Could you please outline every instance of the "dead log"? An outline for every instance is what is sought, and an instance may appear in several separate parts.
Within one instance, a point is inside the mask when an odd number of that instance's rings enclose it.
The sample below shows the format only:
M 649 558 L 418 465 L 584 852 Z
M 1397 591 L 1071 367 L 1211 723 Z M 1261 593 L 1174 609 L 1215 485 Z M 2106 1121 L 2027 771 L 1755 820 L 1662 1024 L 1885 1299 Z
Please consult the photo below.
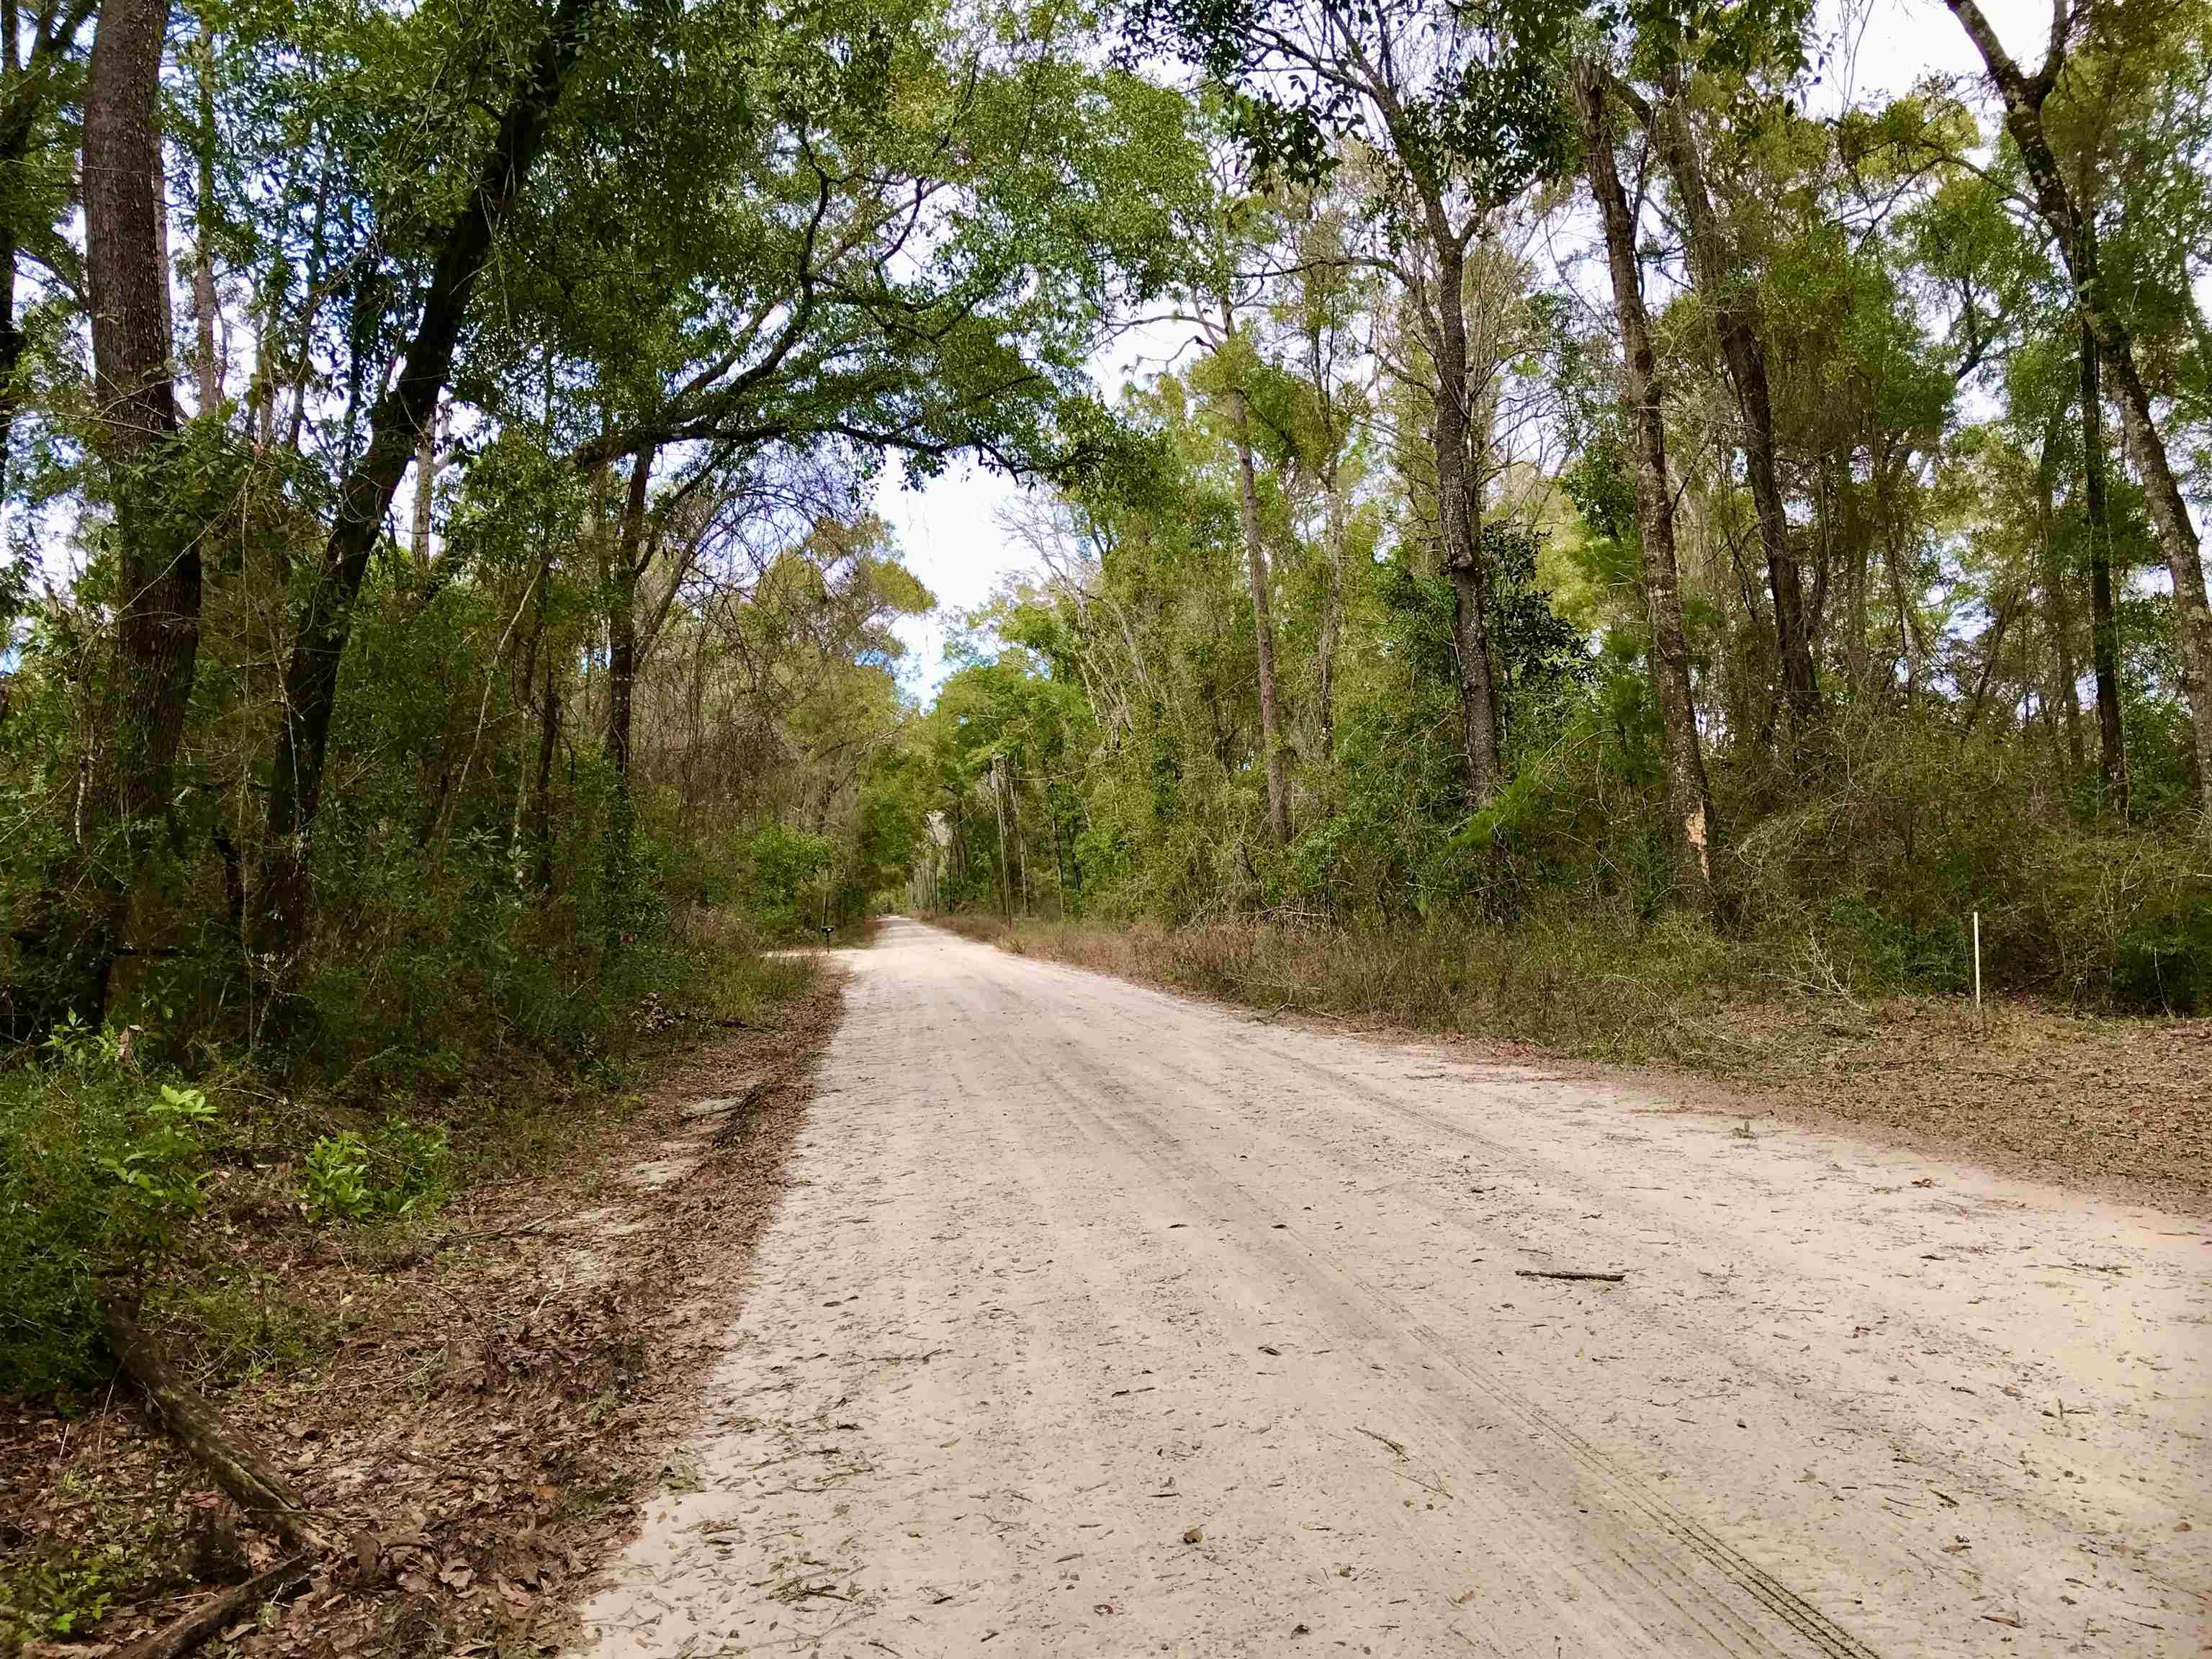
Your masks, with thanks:
M 278 1472 L 254 1450 L 238 1445 L 224 1434 L 215 1410 L 176 1377 L 154 1340 L 119 1309 L 110 1306 L 102 1314 L 114 1358 L 138 1386 L 168 1432 L 205 1468 L 216 1482 L 251 1517 L 271 1528 L 297 1552 L 317 1553 L 320 1542 L 305 1523 L 307 1507 Z
M 240 1618 L 253 1612 L 261 1603 L 306 1577 L 309 1557 L 299 1554 L 210 1598 L 161 1628 L 117 1650 L 110 1659 L 177 1659 Z

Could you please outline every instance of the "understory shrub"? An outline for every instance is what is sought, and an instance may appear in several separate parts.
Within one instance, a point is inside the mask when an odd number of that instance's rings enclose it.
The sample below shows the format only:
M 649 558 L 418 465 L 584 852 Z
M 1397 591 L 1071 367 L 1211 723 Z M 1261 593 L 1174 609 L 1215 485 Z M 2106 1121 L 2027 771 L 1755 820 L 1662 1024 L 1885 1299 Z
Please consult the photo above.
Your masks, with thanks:
M 2185 844 L 2145 832 L 2121 835 L 2059 832 L 2039 838 L 2028 850 L 2022 927 L 2008 967 L 2028 983 L 2047 980 L 2070 1000 L 2137 1012 L 2196 1013 L 2212 1006 L 2212 866 L 2201 839 Z
M 128 1559 L 122 1550 L 112 1546 L 103 1549 L 35 1555 L 18 1565 L 9 1575 L 0 1595 L 0 1640 L 14 1633 L 27 1640 L 65 1639 L 82 1634 L 104 1617 L 113 1598 L 116 1585 L 131 1582 Z
M 187 1224 L 203 1209 L 210 1169 L 291 1168 L 289 1194 L 314 1225 L 370 1224 L 428 1216 L 463 1181 L 543 1156 L 562 1133 L 541 1085 L 564 1075 L 599 1089 L 620 1088 L 637 1044 L 692 1019 L 750 1019 L 803 988 L 815 970 L 809 961 L 762 957 L 756 927 L 697 908 L 672 918 L 655 901 L 648 930 L 610 951 L 595 934 L 588 948 L 532 949 L 532 906 L 518 903 L 476 941 L 477 970 L 458 968 L 483 915 L 381 916 L 369 932 L 387 948 L 381 963 L 362 940 L 333 939 L 308 981 L 300 1040 L 262 1050 L 248 1076 L 236 1040 L 203 1029 L 184 1042 L 146 1026 L 96 1030 L 71 1020 L 39 1048 L 18 1047 L 0 1058 L 0 1395 L 65 1399 L 102 1384 L 112 1372 L 100 1318 L 102 1301 L 155 1298 L 149 1312 L 226 1379 L 299 1358 L 313 1333 L 268 1297 L 193 1280 L 208 1269 L 228 1273 L 219 1249 L 197 1253 L 176 1273 Z M 399 1027 L 430 1009 L 413 1044 Z
M 444 1198 L 452 1181 L 452 1156 L 443 1127 L 418 1127 L 404 1116 L 393 1115 L 368 1137 L 350 1129 L 319 1138 L 307 1152 L 301 1197 L 312 1218 L 356 1221 L 425 1213 Z
M 1778 783 L 1773 759 L 1711 769 L 1721 831 L 1714 863 L 1723 914 L 1711 929 L 1673 915 L 1663 795 L 1637 743 L 1588 708 L 1565 720 L 1486 808 L 1445 834 L 1358 798 L 1303 830 L 1275 867 L 1288 878 L 1279 906 L 1253 908 L 1406 936 L 1444 961 L 1463 944 L 1495 1003 L 1510 1004 L 1514 978 L 1586 971 L 1597 984 L 1653 983 L 1638 964 L 1664 964 L 1675 986 L 1852 995 L 1903 990 L 1966 991 L 1973 984 L 1973 919 L 1979 913 L 1984 985 L 2123 1012 L 2191 1013 L 2212 1003 L 2212 882 L 2199 816 L 2172 806 L 2151 823 L 2093 819 L 2081 802 L 2053 796 L 2043 759 L 2015 739 L 1960 732 L 1951 722 L 1839 709 L 1795 774 Z M 1545 994 L 1555 1012 L 1577 996 L 1558 982 Z
M 177 1226 L 200 1208 L 216 1112 L 203 1091 L 143 1076 L 121 1037 L 72 1023 L 56 1032 L 34 1060 L 0 1073 L 0 1280 L 9 1287 L 0 1304 L 0 1394 L 46 1395 L 91 1385 L 100 1378 L 99 1307 L 103 1297 L 141 1281 L 170 1244 Z

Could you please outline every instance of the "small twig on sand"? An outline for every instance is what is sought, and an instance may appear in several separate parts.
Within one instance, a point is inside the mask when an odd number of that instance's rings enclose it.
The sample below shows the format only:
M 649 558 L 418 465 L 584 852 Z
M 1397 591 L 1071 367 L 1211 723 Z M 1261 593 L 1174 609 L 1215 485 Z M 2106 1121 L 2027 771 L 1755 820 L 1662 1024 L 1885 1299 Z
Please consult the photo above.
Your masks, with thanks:
M 1595 1272 L 1552 1270 L 1516 1270 L 1516 1276 L 1525 1278 L 1575 1281 L 1591 1281 L 1615 1283 L 1623 1281 L 1627 1274 L 1624 1272 Z
M 1361 1425 L 1355 1425 L 1358 1431 L 1382 1443 L 1397 1456 L 1402 1459 L 1407 1455 L 1406 1447 L 1400 1442 Z
M 1405 1470 L 1393 1468 L 1390 1473 L 1432 1494 L 1449 1499 L 1454 1496 L 1448 1489 L 1440 1485 L 1423 1480 L 1417 1476 Z

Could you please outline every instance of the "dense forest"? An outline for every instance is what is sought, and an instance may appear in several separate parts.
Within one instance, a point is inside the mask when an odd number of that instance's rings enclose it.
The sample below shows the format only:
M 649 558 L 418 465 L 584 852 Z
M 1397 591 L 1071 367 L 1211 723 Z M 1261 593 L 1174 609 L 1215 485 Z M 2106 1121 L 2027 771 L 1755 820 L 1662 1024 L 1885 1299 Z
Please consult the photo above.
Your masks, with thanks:
M 2188 1011 L 2212 989 L 2212 886 L 2203 850 L 2212 758 L 2212 640 L 2197 536 L 2212 422 L 2206 319 L 2209 13 L 2184 5 L 2063 7 L 2041 62 L 2015 63 L 1973 4 L 1952 8 L 1989 70 L 1875 102 L 1848 99 L 1850 35 L 1754 7 L 1483 19 L 1319 6 L 1164 11 L 1151 40 L 1204 84 L 1184 119 L 1195 171 L 1174 205 L 1182 258 L 1143 315 L 1180 355 L 1121 393 L 1116 413 L 1144 448 L 1119 471 L 1028 493 L 1011 523 L 1031 568 L 968 621 L 957 669 L 885 769 L 938 828 L 911 886 L 922 907 L 1218 927 L 1245 921 L 1415 939 L 1445 978 L 1511 995 L 1514 961 L 1548 983 L 1610 977 L 1855 993 L 1972 987 L 1977 912 L 1986 981 L 2087 1007 Z
M 0 568 L 0 1267 L 21 1290 L 0 1386 L 52 1391 L 102 1374 L 99 1319 L 199 1208 L 210 1159 L 318 1156 L 405 1206 L 492 1073 L 526 1064 L 616 1079 L 639 1034 L 707 1015 L 754 949 L 854 922 L 874 907 L 1394 932 L 1501 988 L 1522 941 L 1562 941 L 1595 968 L 1662 960 L 1688 983 L 1964 988 L 1976 913 L 1990 982 L 2106 1008 L 2185 1011 L 2212 988 L 2212 628 L 2197 539 L 2211 437 L 2212 11 L 2199 0 L 2062 0 L 2036 61 L 2015 61 L 1973 0 L 1950 4 L 1987 75 L 1854 100 L 1841 68 L 1864 22 L 1781 4 L 1149 0 L 1126 9 L 610 0 L 46 0 L 4 6 L 0 398 L 9 562 Z M 950 675 L 921 706 L 896 628 L 934 607 L 878 514 L 878 489 L 974 465 L 1022 483 L 1008 525 L 1030 568 L 961 624 Z M 1094 366 L 1133 337 L 1171 342 L 1166 363 L 1108 387 Z

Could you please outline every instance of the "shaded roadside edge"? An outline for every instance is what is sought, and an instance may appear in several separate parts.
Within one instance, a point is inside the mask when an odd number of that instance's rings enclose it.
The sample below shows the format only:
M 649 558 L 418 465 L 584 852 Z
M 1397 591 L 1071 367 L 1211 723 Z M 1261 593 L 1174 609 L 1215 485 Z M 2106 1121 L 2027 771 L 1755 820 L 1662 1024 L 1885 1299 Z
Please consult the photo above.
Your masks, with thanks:
M 342 1310 L 343 1334 L 322 1362 L 240 1384 L 219 1397 L 222 1425 L 241 1443 L 259 1446 L 301 1495 L 325 1549 L 288 1579 L 287 1595 L 195 1637 L 203 1654 L 479 1654 L 556 1651 L 596 1571 L 619 1555 L 672 1453 L 706 1408 L 702 1377 L 746 1296 L 752 1250 L 774 1218 L 820 1056 L 839 1022 L 847 971 L 831 957 L 807 990 L 757 1024 L 728 1031 L 660 1063 L 645 1095 L 600 1108 L 616 1120 L 562 1168 L 486 1193 L 435 1231 L 343 1243 L 288 1267 L 287 1291 L 305 1304 Z M 121 1518 L 158 1510 L 191 1518 L 161 1546 L 177 1553 L 159 1589 L 97 1624 L 101 1641 L 33 1640 L 25 1653 L 103 1656 L 221 1604 L 228 1587 L 286 1559 L 120 1392 L 94 1415 L 62 1425 L 63 1450 L 37 1503 L 81 1503 L 63 1494 L 100 1482 L 102 1507 Z

